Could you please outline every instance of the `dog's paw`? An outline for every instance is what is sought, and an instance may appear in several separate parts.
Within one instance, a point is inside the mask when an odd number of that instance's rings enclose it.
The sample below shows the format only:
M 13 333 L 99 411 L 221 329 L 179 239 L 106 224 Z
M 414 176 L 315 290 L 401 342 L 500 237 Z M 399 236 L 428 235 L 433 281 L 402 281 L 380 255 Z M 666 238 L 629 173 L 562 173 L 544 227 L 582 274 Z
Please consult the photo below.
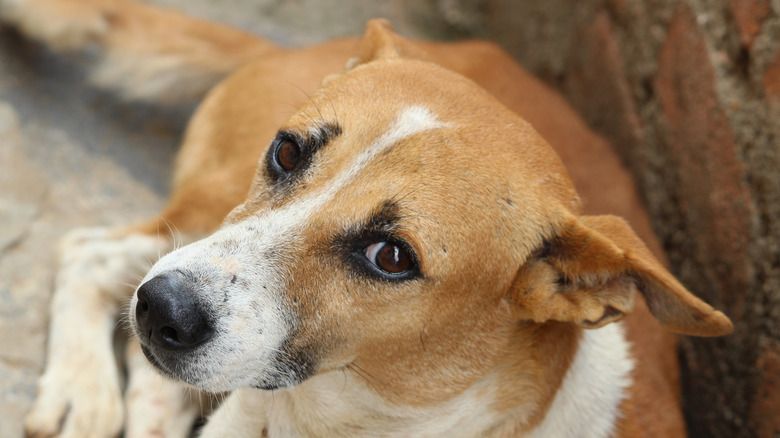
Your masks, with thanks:
M 70 251 L 74 248 L 80 247 L 89 242 L 100 241 L 106 241 L 111 240 L 111 229 L 106 227 L 83 227 L 71 229 L 60 238 L 58 248 L 61 255 Z
M 27 437 L 41 438 L 45 437 L 72 438 L 110 438 L 118 436 L 121 431 L 124 417 L 122 398 L 118 382 L 118 376 L 102 376 L 87 369 L 81 369 L 68 373 L 46 373 L 38 382 L 38 395 L 32 410 L 25 419 L 25 428 Z
M 132 385 L 128 390 L 125 400 L 126 411 L 125 438 L 144 438 L 148 437 L 185 438 L 190 436 L 194 424 L 202 410 L 199 403 L 200 395 L 196 389 L 190 388 L 185 388 L 184 384 L 170 381 L 148 370 L 149 377 L 141 379 L 145 380 L 146 386 Z
M 125 397 L 126 420 L 124 438 L 164 437 L 169 438 L 185 438 L 191 435 L 192 428 L 198 416 L 206 413 L 206 408 L 212 404 L 207 402 L 207 396 L 196 389 L 181 383 L 164 378 L 155 372 L 144 356 L 138 343 L 134 339 L 128 347 L 126 357 L 128 381 Z
M 77 50 L 85 48 L 91 43 L 99 40 L 110 28 L 111 11 L 108 3 L 101 0 L 0 0 L 0 22 L 13 26 L 27 36 L 40 41 L 55 49 L 64 50 Z

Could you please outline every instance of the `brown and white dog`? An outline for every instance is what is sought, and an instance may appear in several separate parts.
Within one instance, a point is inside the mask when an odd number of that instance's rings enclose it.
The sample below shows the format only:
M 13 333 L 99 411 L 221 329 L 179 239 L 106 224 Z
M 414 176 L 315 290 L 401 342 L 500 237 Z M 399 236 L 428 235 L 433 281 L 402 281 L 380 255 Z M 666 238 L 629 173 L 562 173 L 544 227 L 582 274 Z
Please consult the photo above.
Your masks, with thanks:
M 605 142 L 589 130 L 560 97 L 527 74 L 496 46 L 482 42 L 443 44 L 404 40 L 382 19 L 369 22 L 363 40 L 347 39 L 289 51 L 242 32 L 125 0 L 0 0 L 3 21 L 52 46 L 74 49 L 97 45 L 103 55 L 94 80 L 134 98 L 157 100 L 199 93 L 226 76 L 210 91 L 191 122 L 178 158 L 169 205 L 160 215 L 193 243 L 175 250 L 157 220 L 124 229 L 77 230 L 64 239 L 53 304 L 47 366 L 26 428 L 31 436 L 91 437 L 128 436 L 187 436 L 199 409 L 184 385 L 156 377 L 148 371 L 140 351 L 162 373 L 211 393 L 230 393 L 206 424 L 201 436 L 258 437 L 459 437 L 683 437 L 674 335 L 662 330 L 709 337 L 730 332 L 730 320 L 688 292 L 658 261 L 661 254 L 631 180 Z M 128 356 L 129 383 L 123 399 L 119 372 L 112 355 L 112 330 L 121 305 L 134 291 L 117 285 L 137 274 L 146 275 L 132 297 L 130 319 L 141 346 L 130 345 Z M 169 251 L 146 273 L 146 261 Z M 291 101 L 299 110 L 291 117 L 285 114 Z

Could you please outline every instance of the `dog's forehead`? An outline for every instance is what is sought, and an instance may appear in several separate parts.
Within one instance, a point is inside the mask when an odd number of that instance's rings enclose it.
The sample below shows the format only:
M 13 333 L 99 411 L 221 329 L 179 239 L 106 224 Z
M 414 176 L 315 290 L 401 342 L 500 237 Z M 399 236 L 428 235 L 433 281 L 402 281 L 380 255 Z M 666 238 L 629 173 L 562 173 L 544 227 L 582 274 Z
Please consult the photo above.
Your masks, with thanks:
M 299 130 L 312 131 L 325 122 L 338 125 L 341 133 L 325 150 L 321 162 L 336 168 L 340 164 L 357 162 L 362 171 L 352 176 L 369 186 L 383 184 L 388 188 L 417 183 L 419 192 L 444 183 L 449 189 L 434 187 L 437 194 L 501 197 L 514 203 L 532 209 L 541 204 L 561 203 L 568 208 L 576 201 L 576 194 L 563 166 L 556 154 L 529 124 L 507 109 L 470 80 L 430 63 L 411 60 L 385 60 L 360 66 L 334 80 L 317 92 L 288 123 Z
M 553 174 L 561 175 L 557 179 L 567 198 L 571 193 L 571 184 L 560 160 L 554 151 L 536 132 L 530 124 L 509 110 L 483 89 L 465 77 L 428 62 L 405 59 L 392 59 L 371 62 L 359 66 L 338 77 L 316 92 L 291 120 L 290 124 L 305 127 L 323 121 L 336 122 L 352 142 L 342 143 L 340 148 L 351 148 L 351 153 L 368 146 L 370 142 L 388 131 L 388 127 L 405 127 L 413 131 L 431 131 L 420 139 L 439 139 L 447 148 L 424 147 L 406 148 L 406 153 L 416 156 L 433 155 L 441 157 L 441 150 L 446 150 L 454 160 L 468 160 L 474 164 L 480 163 L 495 168 L 493 174 L 527 184 Z M 444 129 L 430 130 L 434 126 Z
M 361 137 L 374 138 L 393 125 L 418 127 L 434 119 L 452 126 L 471 124 L 480 116 L 490 116 L 482 98 L 489 96 L 469 80 L 432 64 L 410 60 L 383 60 L 361 65 L 333 80 L 310 97 L 298 113 L 289 122 L 294 125 L 308 125 L 315 121 L 325 119 L 338 121 L 341 127 Z M 483 114 L 474 114 L 476 110 Z
M 326 144 L 320 144 L 292 184 L 277 186 L 261 169 L 257 183 L 246 202 L 232 213 L 227 223 L 262 217 L 264 222 L 285 224 L 280 228 L 307 237 L 308 242 L 325 242 L 341 230 L 364 224 L 386 205 L 393 205 L 395 218 L 400 230 L 409 232 L 409 240 L 427 245 L 434 241 L 456 245 L 479 241 L 482 248 L 490 251 L 515 249 L 517 255 L 528 254 L 541 238 L 554 213 L 555 205 L 572 202 L 576 195 L 560 161 L 552 150 L 527 123 L 512 113 L 469 80 L 429 63 L 414 61 L 380 61 L 361 66 L 331 81 L 314 95 L 280 130 L 304 138 L 330 131 Z
M 469 81 L 448 72 L 439 75 L 443 70 L 414 62 L 411 67 L 422 67 L 421 71 L 391 63 L 380 68 L 358 68 L 317 92 L 282 129 L 312 136 L 324 125 L 337 126 L 340 133 L 319 149 L 293 199 L 307 205 L 307 222 L 326 239 L 334 232 L 365 221 L 386 205 L 393 205 L 400 232 L 407 232 L 410 240 L 424 246 L 458 244 L 476 240 L 491 248 L 518 247 L 518 235 L 512 232 L 519 227 L 529 231 L 543 223 L 539 186 L 549 185 L 555 178 L 535 172 L 543 166 L 533 164 L 553 154 L 526 123 L 511 114 Z

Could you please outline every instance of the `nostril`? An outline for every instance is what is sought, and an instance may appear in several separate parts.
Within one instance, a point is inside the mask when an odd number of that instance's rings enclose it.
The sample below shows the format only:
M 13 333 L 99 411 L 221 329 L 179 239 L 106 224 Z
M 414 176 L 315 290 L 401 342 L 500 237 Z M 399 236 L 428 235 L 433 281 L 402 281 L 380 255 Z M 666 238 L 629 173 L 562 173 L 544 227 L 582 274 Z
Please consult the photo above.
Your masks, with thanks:
M 158 333 L 161 338 L 171 343 L 180 343 L 177 331 L 170 327 L 166 326 L 159 329 Z
M 148 316 L 149 312 L 149 305 L 147 301 L 140 298 L 136 305 L 135 313 L 136 321 L 142 333 L 147 333 L 150 331 L 149 326 Z

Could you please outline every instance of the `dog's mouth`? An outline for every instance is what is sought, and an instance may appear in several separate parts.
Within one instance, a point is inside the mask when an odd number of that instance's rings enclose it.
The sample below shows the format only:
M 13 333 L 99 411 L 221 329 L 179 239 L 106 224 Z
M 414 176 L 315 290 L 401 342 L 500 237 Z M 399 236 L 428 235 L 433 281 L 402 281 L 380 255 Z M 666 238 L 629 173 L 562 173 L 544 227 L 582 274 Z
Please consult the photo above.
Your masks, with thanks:
M 160 372 L 164 375 L 170 378 L 180 380 L 186 380 L 182 378 L 182 376 L 176 374 L 170 370 L 158 360 L 147 346 L 142 343 L 141 346 L 142 351 L 149 362 L 153 366 Z
M 134 330 L 136 335 L 140 341 L 142 351 L 150 364 L 162 374 L 167 377 L 177 380 L 183 381 L 187 383 L 204 389 L 205 373 L 199 370 L 202 357 L 207 355 L 206 346 L 202 346 L 195 350 L 189 351 L 168 351 L 155 345 L 148 336 L 141 332 L 136 321 L 134 324 Z
M 163 375 L 174 380 L 182 381 L 203 390 L 216 393 L 232 390 L 239 386 L 245 386 L 233 382 L 236 376 L 228 372 L 220 373 L 221 366 L 215 361 L 210 359 L 206 348 L 188 352 L 171 352 L 163 350 L 148 342 L 141 341 L 141 348 L 149 363 L 159 372 Z
M 233 390 L 239 387 L 252 387 L 265 390 L 273 390 L 294 387 L 310 377 L 314 374 L 313 362 L 307 353 L 292 354 L 275 354 L 268 360 L 264 370 L 243 370 L 239 379 L 234 370 L 219 372 L 224 366 L 209 356 L 208 351 L 182 353 L 159 351 L 155 346 L 141 341 L 141 348 L 145 356 L 152 366 L 165 376 L 175 380 L 179 380 L 203 390 L 211 392 L 223 392 Z
M 140 338 L 144 353 L 152 365 L 164 374 L 210 392 L 222 392 L 244 387 L 271 389 L 294 386 L 312 375 L 313 354 L 300 352 L 310 350 L 294 344 L 298 315 L 283 298 L 287 295 L 286 281 L 281 268 L 260 256 L 269 252 L 273 242 L 263 242 L 264 235 L 256 236 L 251 225 L 236 224 L 222 229 L 204 239 L 170 253 L 156 262 L 136 291 L 131 304 L 130 320 L 136 335 Z

